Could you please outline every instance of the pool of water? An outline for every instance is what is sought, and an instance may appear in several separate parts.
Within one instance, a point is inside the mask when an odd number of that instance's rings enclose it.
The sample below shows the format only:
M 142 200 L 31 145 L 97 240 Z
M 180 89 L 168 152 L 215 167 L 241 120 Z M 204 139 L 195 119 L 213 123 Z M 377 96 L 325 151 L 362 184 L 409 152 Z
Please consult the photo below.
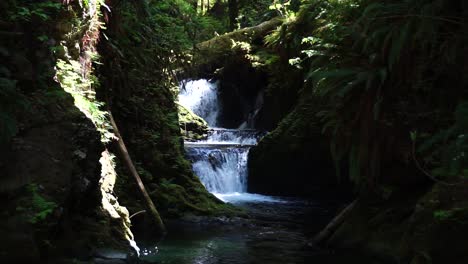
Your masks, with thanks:
M 236 204 L 240 204 L 241 205 L 247 203 L 284 203 L 288 202 L 282 198 L 279 197 L 267 196 L 259 194 L 234 192 L 232 193 L 213 193 L 217 198 L 225 202 Z
M 223 197 L 247 210 L 252 217 L 248 219 L 226 220 L 222 223 L 214 225 L 203 220 L 190 224 L 173 223 L 168 226 L 170 234 L 161 241 L 157 242 L 152 241 L 139 242 L 141 249 L 141 259 L 143 263 L 178 264 L 319 264 L 323 263 L 340 264 L 378 264 L 376 260 L 355 252 L 312 249 L 306 246 L 309 239 L 323 227 L 335 212 L 339 204 L 331 202 L 316 202 L 274 197 L 270 200 L 265 197 L 253 195 L 232 194 L 232 197 Z

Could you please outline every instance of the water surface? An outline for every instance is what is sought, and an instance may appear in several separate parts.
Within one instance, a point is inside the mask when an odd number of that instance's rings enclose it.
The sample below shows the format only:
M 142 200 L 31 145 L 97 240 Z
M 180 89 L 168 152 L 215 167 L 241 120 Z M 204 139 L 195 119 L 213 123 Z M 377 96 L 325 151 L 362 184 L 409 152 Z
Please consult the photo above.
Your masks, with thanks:
M 333 264 L 378 264 L 378 261 L 362 254 L 350 251 L 337 251 L 313 249 L 306 246 L 310 237 L 323 227 L 334 212 L 329 208 L 336 208 L 338 203 L 331 201 L 314 202 L 309 200 L 305 200 L 271 197 L 272 201 L 258 200 L 254 194 L 252 201 L 245 196 L 239 194 L 240 199 L 234 202 L 247 210 L 252 217 L 248 219 L 220 219 L 218 223 L 203 218 L 190 224 L 184 223 L 173 223 L 169 225 L 169 235 L 160 242 L 139 243 L 142 248 L 142 260 L 148 263 L 175 264 L 320 264 L 328 263 Z

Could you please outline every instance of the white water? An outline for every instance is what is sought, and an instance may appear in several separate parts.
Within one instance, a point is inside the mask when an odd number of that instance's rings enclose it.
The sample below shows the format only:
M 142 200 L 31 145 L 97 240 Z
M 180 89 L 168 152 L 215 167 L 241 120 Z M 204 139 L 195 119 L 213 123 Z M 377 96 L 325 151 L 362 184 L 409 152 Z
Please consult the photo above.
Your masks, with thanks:
M 235 203 L 250 202 L 274 203 L 286 203 L 286 201 L 275 197 L 267 196 L 258 194 L 248 193 L 241 193 L 236 192 L 232 193 L 226 193 L 228 194 L 220 193 L 212 193 L 216 196 L 221 200 L 225 202 Z
M 243 193 L 247 191 L 247 161 L 248 149 L 244 148 L 226 147 L 227 148 L 209 147 L 195 147 L 187 149 L 188 156 L 193 162 L 193 169 L 207 189 L 209 191 L 213 193 L 221 193 L 221 194 L 238 192 Z
M 262 134 L 255 130 L 212 128 L 207 139 L 192 143 L 186 143 L 186 149 L 187 155 L 192 162 L 194 171 L 207 189 L 221 200 L 234 203 L 241 202 L 280 202 L 279 199 L 261 195 L 247 193 L 247 183 L 248 177 L 247 168 L 248 154 L 251 146 L 256 145 Z M 190 109 L 195 113 L 206 120 L 211 127 L 216 127 L 218 123 L 221 107 L 218 97 L 218 87 L 217 83 L 211 83 L 205 80 L 197 80 L 185 82 L 185 90 L 182 86 L 179 96 L 179 102 L 184 106 Z
M 178 98 L 180 104 L 191 110 L 196 114 L 201 117 L 212 127 L 216 127 L 218 122 L 218 118 L 220 110 L 220 104 L 218 98 L 218 83 L 212 83 L 204 79 L 200 80 L 196 80 L 184 82 L 182 81 Z
M 254 130 L 250 130 L 230 129 L 215 128 L 210 131 L 209 137 L 205 140 L 199 141 L 200 143 L 221 144 L 229 144 L 250 145 L 255 145 L 257 144 L 260 133 Z

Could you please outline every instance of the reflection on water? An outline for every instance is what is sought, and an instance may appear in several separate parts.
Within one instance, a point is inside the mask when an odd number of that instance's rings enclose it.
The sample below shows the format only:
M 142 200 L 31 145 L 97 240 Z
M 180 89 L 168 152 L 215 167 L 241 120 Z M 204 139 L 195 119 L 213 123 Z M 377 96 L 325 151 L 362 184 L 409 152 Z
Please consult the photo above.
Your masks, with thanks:
M 314 252 L 310 249 L 306 250 L 300 246 L 300 239 L 293 234 L 288 234 L 292 237 L 284 237 L 285 234 L 272 232 L 270 233 L 260 233 L 253 237 L 245 233 L 237 234 L 230 232 L 216 235 L 207 231 L 207 234 L 196 232 L 188 233 L 169 238 L 160 244 L 157 252 L 154 251 L 141 257 L 144 263 L 175 264 L 354 264 L 378 264 L 379 262 L 368 257 L 354 254 L 351 252 L 340 252 L 334 253 L 326 251 Z
M 254 218 L 238 222 L 225 223 L 221 225 L 208 224 L 203 220 L 192 225 L 180 224 L 169 226 L 169 235 L 161 242 L 146 243 L 139 241 L 142 251 L 141 259 L 143 263 L 176 264 L 378 264 L 379 262 L 354 252 L 332 252 L 324 250 L 315 250 L 305 247 L 309 236 L 316 233 L 329 221 L 331 212 L 324 209 L 333 206 L 329 204 L 319 204 L 315 202 L 283 199 L 277 197 L 277 202 L 259 202 L 257 198 L 265 197 L 249 197 L 256 198 L 245 203 L 238 199 L 236 205 L 244 207 Z M 232 195 L 236 198 L 242 197 L 244 195 Z
M 187 233 L 174 234 L 159 245 L 157 252 L 152 251 L 149 255 L 144 253 L 141 259 L 148 262 L 166 264 L 200 264 L 237 263 L 249 263 L 247 262 L 238 262 L 247 258 L 248 252 L 244 235 L 238 234 L 225 234 L 221 236 L 216 235 L 211 232 L 203 232 L 192 230 L 185 230 Z

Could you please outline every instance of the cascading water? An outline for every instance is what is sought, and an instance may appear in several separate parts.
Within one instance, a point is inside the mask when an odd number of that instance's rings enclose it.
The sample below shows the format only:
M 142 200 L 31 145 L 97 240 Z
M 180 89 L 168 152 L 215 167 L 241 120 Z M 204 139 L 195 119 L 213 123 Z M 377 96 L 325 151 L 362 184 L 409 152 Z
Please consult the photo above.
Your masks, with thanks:
M 212 83 L 206 80 L 202 79 L 201 80 L 197 80 L 185 82 L 182 82 L 178 98 L 180 104 L 191 110 L 196 114 L 201 117 L 212 127 L 216 127 L 220 110 L 220 103 L 218 99 L 218 83 Z
M 198 176 L 206 188 L 222 200 L 231 202 L 242 201 L 269 201 L 273 202 L 278 200 L 273 198 L 260 195 L 252 194 L 247 194 L 247 182 L 248 178 L 247 167 L 248 154 L 250 147 L 255 146 L 263 133 L 252 129 L 232 129 L 218 128 L 217 125 L 222 113 L 221 105 L 218 98 L 218 87 L 217 83 L 211 83 L 206 80 L 196 80 L 182 83 L 179 95 L 179 102 L 207 121 L 211 129 L 207 139 L 195 142 L 186 142 L 185 145 L 187 156 L 192 162 L 194 171 Z

